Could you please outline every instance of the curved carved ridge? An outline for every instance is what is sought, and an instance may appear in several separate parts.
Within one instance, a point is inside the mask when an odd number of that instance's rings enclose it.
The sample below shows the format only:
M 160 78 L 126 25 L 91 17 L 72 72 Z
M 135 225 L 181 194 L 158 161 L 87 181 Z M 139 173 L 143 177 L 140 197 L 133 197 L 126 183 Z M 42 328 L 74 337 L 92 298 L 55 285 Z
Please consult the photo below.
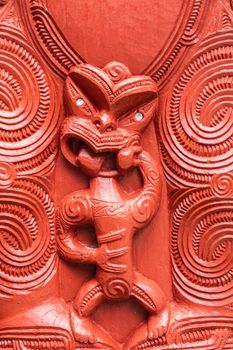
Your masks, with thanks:
M 20 328 L 14 329 L 16 328 L 6 328 L 0 331 L 0 346 L 2 350 L 36 350 L 41 349 L 52 350 L 56 349 L 61 350 L 74 350 L 74 346 L 73 341 L 68 331 L 64 329 L 55 327 L 51 328 L 43 328 L 45 327 L 37 328 Z
M 57 140 L 55 140 L 51 142 L 51 143 L 47 148 L 36 156 L 29 159 L 25 161 L 19 162 L 15 162 L 14 165 L 16 172 L 21 175 L 31 175 L 38 174 L 41 176 L 48 176 L 53 172 L 55 165 L 55 161 L 57 153 L 58 153 Z
M 0 190 L 0 229 L 1 233 L 0 274 L 0 295 L 4 296 L 24 293 L 39 286 L 53 275 L 55 271 L 55 249 L 54 218 L 54 206 L 49 196 L 49 192 L 43 184 L 35 178 L 26 178 L 22 179 L 16 179 L 8 189 Z
M 172 95 L 166 103 L 166 107 L 167 113 L 161 114 L 161 150 L 165 172 L 168 180 L 173 187 L 201 187 L 209 184 L 213 174 L 222 172 L 223 166 L 225 172 L 231 172 L 233 169 L 233 160 L 232 156 L 233 138 L 232 134 L 233 120 L 233 108 L 231 95 L 233 86 L 233 80 L 231 76 L 233 57 L 233 49 L 232 45 L 233 31 L 228 32 L 221 32 L 211 35 L 200 44 L 198 50 L 186 67 L 178 79 L 174 87 Z
M 232 330 L 223 328 L 219 328 L 211 329 L 206 329 L 202 325 L 203 329 L 195 329 L 195 325 L 192 330 L 184 332 L 180 338 L 180 340 L 173 344 L 168 344 L 165 336 L 155 340 L 148 340 L 130 348 L 130 350 L 142 350 L 146 349 L 169 350 L 189 350 L 193 349 L 198 350 L 219 350 L 230 349 L 233 344 Z
M 180 17 L 181 21 L 174 32 L 173 31 L 173 35 L 165 46 L 165 50 L 163 50 L 159 56 L 144 70 L 144 73 L 149 75 L 157 82 L 160 89 L 168 81 L 170 77 L 174 72 L 174 61 L 177 65 L 177 61 L 178 57 L 184 53 L 185 46 L 190 46 L 197 42 L 199 33 L 202 29 L 201 20 L 210 9 L 211 5 L 210 3 L 204 0 L 194 0 L 186 4 L 188 5 L 182 7 L 182 13 Z M 176 39 L 178 36 L 178 40 Z
M 31 1 L 21 0 L 20 9 L 22 14 L 22 18 L 26 24 L 29 34 L 33 33 L 32 38 L 35 44 L 49 65 L 61 78 L 65 77 L 71 67 L 84 62 L 84 60 L 71 46 L 67 41 L 57 26 L 51 15 L 50 15 L 46 6 L 46 1 Z M 192 0 L 192 2 L 182 7 L 182 12 L 176 28 L 166 44 L 165 48 L 143 72 L 145 74 L 151 75 L 155 81 L 161 84 L 161 81 L 168 78 L 168 72 L 171 73 L 171 69 L 175 60 L 181 53 L 182 49 L 196 42 L 200 28 L 200 24 L 201 20 L 208 11 L 210 6 L 208 1 L 202 0 Z M 175 39 L 178 35 L 178 41 Z
M 137 286 L 134 286 L 132 291 L 132 295 L 136 297 L 136 299 L 141 301 L 143 303 L 141 304 L 147 305 L 147 309 L 156 310 L 156 306 L 154 302 L 150 297 L 144 290 Z
M 58 75 L 62 78 L 66 76 L 70 68 L 84 62 L 82 58 L 69 44 L 57 26 L 47 9 L 45 2 L 21 0 L 19 5 L 22 16 L 22 20 L 25 22 L 29 32 L 33 31 L 32 39 L 46 61 Z
M 233 206 L 233 202 L 232 198 L 214 197 L 211 189 L 201 189 L 199 190 L 191 190 L 184 192 L 178 192 L 176 198 L 172 203 L 172 233 L 171 248 L 173 264 L 173 270 L 174 284 L 179 293 L 187 299 L 202 304 L 213 306 L 220 306 L 231 304 L 233 300 L 233 267 L 232 250 Z
M 35 57 L 33 51 L 26 43 L 24 38 L 15 30 L 6 26 L 0 25 L 1 34 L 0 41 L 1 52 L 0 57 L 1 61 L 0 78 L 1 83 L 0 94 L 0 148 L 1 160 L 14 163 L 16 170 L 20 174 L 45 174 L 53 167 L 56 154 L 56 137 L 59 118 L 59 107 L 56 102 L 56 90 L 51 80 L 47 75 Z M 33 100 L 31 97 L 33 92 Z
M 94 297 L 98 294 L 103 292 L 101 285 L 98 285 L 91 290 L 84 296 L 81 304 L 80 305 L 80 309 L 82 316 L 85 312 L 85 310 L 88 306 L 88 304 L 92 299 Z

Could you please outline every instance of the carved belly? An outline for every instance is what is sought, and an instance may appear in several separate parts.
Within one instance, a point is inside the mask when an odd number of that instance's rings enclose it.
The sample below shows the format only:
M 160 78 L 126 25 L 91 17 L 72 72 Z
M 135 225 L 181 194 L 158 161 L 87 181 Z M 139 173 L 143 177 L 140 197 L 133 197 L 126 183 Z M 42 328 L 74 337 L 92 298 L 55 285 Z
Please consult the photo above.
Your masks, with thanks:
M 131 286 L 129 282 L 125 279 L 116 277 L 114 277 L 105 281 L 105 283 L 101 285 L 105 294 L 108 299 L 121 299 L 129 297 L 129 296 L 131 292 Z

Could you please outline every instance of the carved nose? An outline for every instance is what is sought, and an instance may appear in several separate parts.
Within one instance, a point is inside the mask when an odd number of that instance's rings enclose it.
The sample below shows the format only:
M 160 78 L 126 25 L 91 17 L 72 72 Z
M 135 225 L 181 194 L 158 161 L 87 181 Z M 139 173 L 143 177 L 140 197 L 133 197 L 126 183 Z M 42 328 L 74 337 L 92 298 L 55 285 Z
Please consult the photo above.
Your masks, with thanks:
M 98 130 L 102 133 L 105 132 L 109 132 L 115 130 L 117 126 L 115 117 L 106 113 L 104 113 L 94 117 L 93 122 L 93 123 Z

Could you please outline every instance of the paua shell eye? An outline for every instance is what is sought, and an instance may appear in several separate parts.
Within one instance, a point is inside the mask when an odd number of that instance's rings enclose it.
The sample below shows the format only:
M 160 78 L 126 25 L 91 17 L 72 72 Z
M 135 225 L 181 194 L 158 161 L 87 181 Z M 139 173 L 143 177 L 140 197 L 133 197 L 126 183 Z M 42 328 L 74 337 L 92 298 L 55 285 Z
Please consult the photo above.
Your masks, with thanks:
M 76 101 L 76 105 L 80 107 L 84 105 L 85 102 L 83 98 L 78 98 Z
M 134 116 L 134 118 L 136 121 L 140 121 L 144 119 L 144 114 L 138 111 L 137 111 Z

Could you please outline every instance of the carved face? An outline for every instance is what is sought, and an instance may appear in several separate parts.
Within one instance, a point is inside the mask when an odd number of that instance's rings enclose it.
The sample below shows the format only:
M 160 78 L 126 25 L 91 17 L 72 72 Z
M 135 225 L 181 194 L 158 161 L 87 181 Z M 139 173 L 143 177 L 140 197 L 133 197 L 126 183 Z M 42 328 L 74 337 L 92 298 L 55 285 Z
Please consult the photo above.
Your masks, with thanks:
M 112 62 L 103 68 L 102 70 L 87 64 L 83 64 L 77 67 L 72 68 L 66 80 L 65 87 L 65 99 L 66 109 L 68 117 L 64 121 L 61 134 L 61 146 L 63 154 L 72 164 L 79 166 L 90 176 L 95 176 L 106 170 L 112 168 L 113 159 L 117 152 L 123 148 L 135 145 L 140 145 L 142 132 L 152 119 L 155 113 L 157 92 L 157 88 L 155 83 L 150 77 L 142 76 L 132 76 L 128 69 L 122 64 L 116 62 Z

